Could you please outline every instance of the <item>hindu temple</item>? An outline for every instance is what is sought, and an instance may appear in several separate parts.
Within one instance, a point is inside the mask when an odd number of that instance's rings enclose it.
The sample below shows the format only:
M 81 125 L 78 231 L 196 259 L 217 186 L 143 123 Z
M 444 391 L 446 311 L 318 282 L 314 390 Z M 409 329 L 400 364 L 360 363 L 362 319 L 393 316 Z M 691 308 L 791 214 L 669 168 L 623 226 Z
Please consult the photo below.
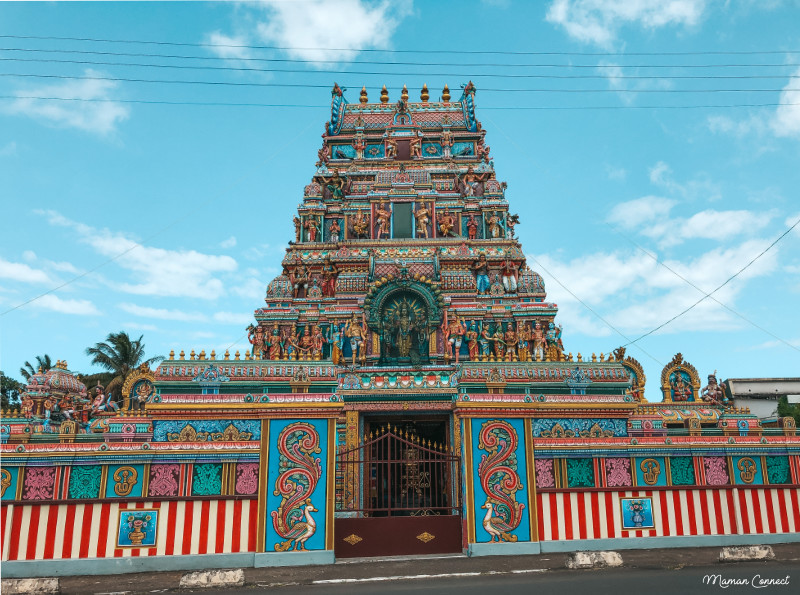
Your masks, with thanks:
M 478 556 L 580 550 L 796 542 L 800 523 L 800 441 L 792 417 L 765 424 L 747 410 L 734 408 L 710 370 L 705 379 L 679 352 L 649 384 L 641 365 L 622 348 L 589 354 L 563 340 L 557 305 L 547 300 L 546 279 L 530 267 L 517 234 L 525 223 L 514 212 L 512 191 L 497 178 L 487 136 L 476 114 L 476 88 L 470 81 L 453 95 L 446 84 L 436 101 L 425 85 L 414 100 L 407 89 L 391 100 L 385 86 L 373 102 L 364 87 L 353 102 L 334 84 L 329 118 L 311 179 L 297 181 L 299 207 L 286 217 L 287 245 L 280 275 L 270 282 L 247 330 L 251 350 L 220 353 L 191 349 L 170 354 L 155 369 L 141 368 L 127 378 L 120 408 L 111 407 L 101 390 L 93 399 L 63 361 L 52 371 L 32 376 L 19 408 L 2 412 L 2 556 L 4 577 L 150 570 L 333 563 L 347 557 L 456 553 Z

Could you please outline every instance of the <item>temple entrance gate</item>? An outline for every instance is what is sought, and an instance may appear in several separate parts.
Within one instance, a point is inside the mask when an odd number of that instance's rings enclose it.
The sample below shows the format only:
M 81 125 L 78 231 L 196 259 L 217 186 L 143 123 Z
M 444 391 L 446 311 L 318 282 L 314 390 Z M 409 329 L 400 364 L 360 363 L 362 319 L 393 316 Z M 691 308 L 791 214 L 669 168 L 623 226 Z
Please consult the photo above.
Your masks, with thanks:
M 418 554 L 453 553 L 462 551 L 462 537 L 460 457 L 451 451 L 445 439 L 442 444 L 421 437 L 411 429 L 386 424 L 370 431 L 355 448 L 340 448 L 337 456 L 336 477 L 335 554 L 337 558 Z

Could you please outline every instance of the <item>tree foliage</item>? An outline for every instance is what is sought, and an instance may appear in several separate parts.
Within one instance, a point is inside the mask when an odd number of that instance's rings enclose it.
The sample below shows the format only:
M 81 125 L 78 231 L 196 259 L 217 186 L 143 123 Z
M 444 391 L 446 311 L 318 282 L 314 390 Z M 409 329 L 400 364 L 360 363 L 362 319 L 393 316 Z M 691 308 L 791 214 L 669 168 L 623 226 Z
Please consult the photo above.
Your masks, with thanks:
M 41 369 L 42 372 L 46 372 L 52 368 L 54 365 L 48 353 L 40 356 L 36 356 L 36 366 L 33 365 L 27 360 L 20 369 L 20 373 L 27 383 L 31 377 Z
M 793 417 L 797 425 L 800 425 L 800 405 L 788 404 L 788 397 L 785 395 L 779 398 L 777 410 L 779 417 Z
M 146 364 L 151 365 L 164 359 L 161 355 L 145 360 L 145 347 L 142 341 L 143 335 L 133 341 L 125 331 L 116 333 L 110 333 L 104 342 L 98 343 L 94 346 L 86 349 L 87 355 L 92 356 L 92 363 L 101 366 L 114 376 L 106 388 L 106 394 L 118 396 L 128 375 L 141 365 Z
M 19 404 L 19 395 L 24 391 L 25 385 L 12 378 L 8 377 L 0 370 L 0 405 L 2 408 L 6 408 L 10 406 L 15 406 Z

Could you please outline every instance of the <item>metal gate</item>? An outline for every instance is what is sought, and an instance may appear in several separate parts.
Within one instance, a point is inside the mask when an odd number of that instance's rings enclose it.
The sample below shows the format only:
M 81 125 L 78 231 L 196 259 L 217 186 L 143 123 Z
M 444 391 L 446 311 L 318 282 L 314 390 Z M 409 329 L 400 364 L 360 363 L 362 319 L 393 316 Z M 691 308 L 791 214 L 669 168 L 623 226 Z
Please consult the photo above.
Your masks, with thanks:
M 366 437 L 361 444 L 351 449 L 341 448 L 337 456 L 337 476 L 335 534 L 335 555 L 340 558 L 351 557 L 462 552 L 462 530 L 460 500 L 460 457 L 449 450 L 449 446 L 431 443 L 398 428 L 384 427 Z

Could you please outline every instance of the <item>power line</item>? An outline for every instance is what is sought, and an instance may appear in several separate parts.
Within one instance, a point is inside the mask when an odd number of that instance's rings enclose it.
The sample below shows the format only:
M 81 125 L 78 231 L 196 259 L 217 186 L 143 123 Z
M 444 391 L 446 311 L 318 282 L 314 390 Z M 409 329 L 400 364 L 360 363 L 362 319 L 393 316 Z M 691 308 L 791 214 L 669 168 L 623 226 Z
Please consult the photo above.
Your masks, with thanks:
M 253 107 L 276 108 L 303 108 L 328 109 L 329 105 L 287 104 L 275 104 L 252 102 L 221 102 L 203 101 L 197 102 L 181 101 L 89 98 L 14 95 L 0 95 L 0 99 L 15 100 L 23 99 L 57 101 L 93 102 L 162 105 L 187 106 L 222 107 Z M 768 103 L 720 104 L 686 105 L 620 105 L 598 106 L 482 106 L 481 110 L 558 110 L 562 111 L 579 110 L 611 110 L 654 109 L 707 109 L 771 107 L 800 105 L 800 102 L 772 102 Z
M 122 43 L 187 47 L 215 47 L 293 51 L 341 51 L 398 54 L 414 54 L 499 55 L 582 56 L 683 56 L 706 55 L 769 55 L 800 54 L 800 50 L 771 50 L 725 51 L 721 50 L 674 52 L 615 52 L 531 51 L 483 50 L 406 50 L 369 48 L 293 47 L 273 45 L 228 44 L 193 42 L 181 42 L 150 40 L 135 40 L 80 37 L 19 35 L 4 34 L 0 38 L 17 39 L 71 41 L 107 43 Z
M 607 225 L 616 233 L 625 239 L 658 264 L 705 296 L 711 299 L 719 305 L 746 322 L 784 344 L 800 352 L 799 348 L 749 319 L 743 315 L 706 292 L 691 281 L 680 274 L 656 256 L 643 247 L 634 240 L 611 225 L 606 222 Z
M 769 67 L 786 66 L 792 66 L 792 64 L 770 64 L 766 65 L 752 64 L 715 64 L 693 65 L 652 64 L 642 65 L 608 64 L 535 64 L 521 63 L 451 62 L 436 62 L 369 60 L 353 60 L 349 64 L 365 65 L 407 66 L 474 67 L 532 68 L 541 67 L 586 68 L 648 68 L 652 67 L 663 68 L 679 68 L 686 67 L 697 68 L 728 67 L 765 66 Z M 342 60 L 322 59 L 243 57 L 206 56 L 196 56 L 181 54 L 165 54 L 141 52 L 119 52 L 90 50 L 0 47 L 0 51 L 17 52 L 47 53 L 131 57 L 145 57 L 186 60 L 254 62 L 277 63 L 314 64 L 340 64 Z
M 537 78 L 536 74 L 521 74 L 477 73 L 473 72 L 465 73 L 435 73 L 427 72 L 407 73 L 345 70 L 268 68 L 198 65 L 176 64 L 164 64 L 125 62 L 117 62 L 97 60 L 85 60 L 50 58 L 29 58 L 1 57 L 0 61 L 11 62 L 72 64 L 170 69 L 185 70 L 201 70 L 247 72 L 266 72 L 273 73 L 277 72 L 332 75 L 337 74 L 395 76 L 417 76 L 438 77 L 447 76 L 497 78 Z M 785 63 L 783 64 L 725 64 L 703 65 L 631 65 L 624 68 L 653 68 L 657 69 L 668 68 L 674 69 L 679 68 L 747 68 L 798 67 L 800 63 Z M 536 64 L 535 68 L 588 69 L 597 69 L 620 68 L 620 65 L 582 65 L 560 64 Z
M 796 227 L 800 224 L 800 218 L 795 223 L 784 232 L 766 248 L 714 290 L 703 297 L 690 306 L 660 325 L 626 344 L 626 346 L 634 344 L 664 327 L 685 314 L 720 290 L 749 267 L 787 235 Z
M 274 88 L 331 88 L 326 84 L 253 82 L 190 80 L 164 79 L 151 79 L 120 77 L 94 76 L 82 76 L 28 73 L 0 73 L 0 77 L 15 77 L 57 79 L 78 80 L 101 80 L 123 82 L 169 84 L 187 84 L 221 86 Z M 710 89 L 645 89 L 637 90 L 615 89 L 579 89 L 535 88 L 531 89 L 509 88 L 482 88 L 481 92 L 526 93 L 620 93 L 624 92 L 637 93 L 708 93 L 731 92 L 739 93 L 750 92 L 761 92 L 778 93 L 784 91 L 784 88 L 772 89 L 737 88 L 727 89 L 714 88 Z M 800 88 L 795 89 L 800 92 Z

